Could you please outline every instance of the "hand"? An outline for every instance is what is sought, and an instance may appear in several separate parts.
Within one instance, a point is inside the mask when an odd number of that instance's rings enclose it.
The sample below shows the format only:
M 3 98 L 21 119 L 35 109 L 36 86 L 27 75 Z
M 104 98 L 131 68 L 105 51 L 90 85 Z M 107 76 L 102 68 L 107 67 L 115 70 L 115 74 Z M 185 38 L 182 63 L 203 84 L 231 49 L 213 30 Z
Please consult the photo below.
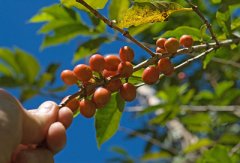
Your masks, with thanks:
M 58 106 L 54 102 L 48 101 L 40 105 L 38 109 L 30 110 L 25 110 L 19 102 L 13 97 L 4 91 L 5 90 L 0 89 L 0 163 L 7 163 L 11 162 L 22 163 L 34 163 L 39 162 L 46 163 L 50 163 L 54 162 L 53 157 L 56 153 L 60 151 L 65 146 L 66 140 L 66 128 L 71 124 L 73 117 L 72 111 L 68 108 L 64 107 L 59 110 Z M 45 145 L 43 147 L 43 141 Z

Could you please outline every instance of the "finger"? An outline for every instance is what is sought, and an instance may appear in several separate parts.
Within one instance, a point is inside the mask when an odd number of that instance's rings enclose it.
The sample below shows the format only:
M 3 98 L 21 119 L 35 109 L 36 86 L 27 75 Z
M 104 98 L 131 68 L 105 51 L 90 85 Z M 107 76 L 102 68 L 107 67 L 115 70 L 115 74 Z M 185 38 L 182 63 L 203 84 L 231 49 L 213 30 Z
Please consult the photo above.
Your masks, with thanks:
M 45 138 L 47 134 L 49 128 L 51 124 L 55 122 L 57 119 L 58 113 L 58 109 L 59 111 L 57 104 L 51 101 L 47 101 L 40 105 L 40 106 L 38 109 L 30 111 L 25 111 L 23 115 L 23 134 L 21 143 L 24 144 L 38 144 L 42 142 Z
M 21 112 L 23 111 L 22 107 L 16 99 L 2 89 L 0 89 L 0 138 L 1 142 L 0 151 L 0 162 L 7 162 L 9 161 L 11 156 L 11 152 L 15 149 L 20 142 L 21 141 L 22 129 L 22 125 L 21 120 L 22 122 L 22 116 Z
M 15 162 L 18 163 L 54 163 L 53 155 L 50 150 L 42 148 L 43 149 L 32 149 L 24 150 L 18 153 L 18 156 L 17 154 L 16 158 Z
M 55 123 L 51 125 L 48 131 L 47 138 L 47 143 L 48 147 L 54 154 L 60 151 L 65 146 L 66 142 L 66 130 L 62 123 L 58 122 L 55 122 Z
M 60 109 L 58 115 L 58 121 L 62 123 L 65 127 L 66 128 L 68 128 L 71 124 L 73 119 L 73 115 L 72 111 L 68 108 L 66 107 L 64 107 Z

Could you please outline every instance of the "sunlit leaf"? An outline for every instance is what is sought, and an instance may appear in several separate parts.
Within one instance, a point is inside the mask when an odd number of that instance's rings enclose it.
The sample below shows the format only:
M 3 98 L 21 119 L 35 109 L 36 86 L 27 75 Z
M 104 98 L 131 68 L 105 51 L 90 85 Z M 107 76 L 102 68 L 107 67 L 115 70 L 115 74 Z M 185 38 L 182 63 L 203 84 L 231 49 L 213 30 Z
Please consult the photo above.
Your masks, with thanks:
M 111 99 L 107 105 L 103 108 L 102 109 L 98 109 L 96 114 L 95 117 L 95 125 L 97 142 L 99 149 L 103 143 L 109 139 L 115 134 L 118 129 L 120 121 L 122 114 L 119 110 L 118 108 L 118 104 L 116 100 L 116 93 L 114 94 L 112 94 Z
M 84 0 L 85 2 L 95 9 L 100 9 L 104 8 L 108 0 Z M 60 0 L 63 5 L 69 7 L 75 7 L 81 10 L 84 10 L 89 11 L 84 6 L 75 0 Z
M 110 5 L 109 8 L 109 16 L 111 20 L 119 20 L 121 15 L 123 14 L 121 13 L 125 13 L 127 9 L 128 9 L 130 4 L 129 1 L 130 0 L 112 0 Z
M 192 144 L 188 146 L 184 149 L 184 152 L 187 153 L 193 152 L 202 148 L 203 147 L 207 147 L 213 145 L 214 142 L 209 139 L 201 139 L 199 140 L 195 143 Z
M 119 26 L 121 28 L 127 28 L 131 26 L 137 26 L 142 24 L 158 22 L 162 22 L 168 18 L 168 16 L 174 12 L 179 11 L 188 11 L 192 9 L 182 7 L 182 6 L 176 3 L 172 2 L 165 2 L 157 0 L 152 0 L 149 2 L 136 2 L 121 16 L 122 18 L 117 22 L 117 26 Z
M 165 159 L 171 157 L 171 156 L 172 155 L 167 152 L 162 151 L 160 152 L 145 153 L 142 157 L 141 160 L 144 161 L 155 161 L 161 159 Z

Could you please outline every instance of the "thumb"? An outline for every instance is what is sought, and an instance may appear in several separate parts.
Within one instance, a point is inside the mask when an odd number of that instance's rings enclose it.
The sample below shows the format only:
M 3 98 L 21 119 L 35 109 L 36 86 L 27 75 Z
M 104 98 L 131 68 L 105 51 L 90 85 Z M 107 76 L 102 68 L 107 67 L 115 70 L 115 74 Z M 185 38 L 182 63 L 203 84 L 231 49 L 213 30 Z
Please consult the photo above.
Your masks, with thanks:
M 22 129 L 23 127 L 22 139 L 21 143 L 24 144 L 38 144 L 42 142 L 46 137 L 48 130 L 51 124 L 55 122 L 57 119 L 58 112 L 58 108 L 57 104 L 51 101 L 47 101 L 40 105 L 38 109 L 26 111 L 25 109 L 23 116 L 23 124 Z

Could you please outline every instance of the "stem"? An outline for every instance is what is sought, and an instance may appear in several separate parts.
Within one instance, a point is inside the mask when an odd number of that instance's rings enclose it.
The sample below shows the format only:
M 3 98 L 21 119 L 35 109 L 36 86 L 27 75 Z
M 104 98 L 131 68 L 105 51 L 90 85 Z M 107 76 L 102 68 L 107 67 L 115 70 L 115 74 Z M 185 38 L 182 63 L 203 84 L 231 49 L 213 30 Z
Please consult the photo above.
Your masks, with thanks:
M 75 1 L 81 4 L 87 8 L 92 13 L 98 18 L 100 19 L 109 26 L 109 27 L 114 29 L 120 32 L 121 34 L 122 32 L 122 35 L 126 37 L 136 44 L 150 54 L 152 57 L 155 56 L 155 53 L 151 51 L 148 47 L 145 46 L 129 34 L 129 32 L 122 29 L 117 26 L 111 21 L 109 20 L 101 14 L 96 10 L 94 9 L 83 0 L 77 0 Z

